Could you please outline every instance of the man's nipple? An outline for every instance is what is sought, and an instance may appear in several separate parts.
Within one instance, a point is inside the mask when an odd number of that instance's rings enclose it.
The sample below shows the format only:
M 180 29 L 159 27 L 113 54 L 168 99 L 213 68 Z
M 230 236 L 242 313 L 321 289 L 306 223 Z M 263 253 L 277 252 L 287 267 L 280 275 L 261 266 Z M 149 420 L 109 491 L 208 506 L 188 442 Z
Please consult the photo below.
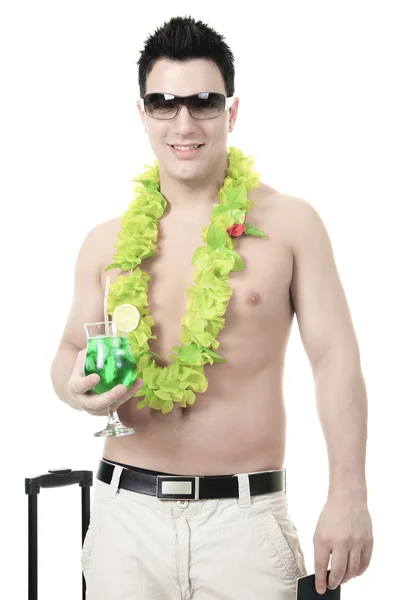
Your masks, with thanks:
M 258 292 L 252 291 L 251 291 L 246 294 L 245 298 L 245 302 L 251 306 L 256 306 L 260 304 L 262 300 L 261 296 Z

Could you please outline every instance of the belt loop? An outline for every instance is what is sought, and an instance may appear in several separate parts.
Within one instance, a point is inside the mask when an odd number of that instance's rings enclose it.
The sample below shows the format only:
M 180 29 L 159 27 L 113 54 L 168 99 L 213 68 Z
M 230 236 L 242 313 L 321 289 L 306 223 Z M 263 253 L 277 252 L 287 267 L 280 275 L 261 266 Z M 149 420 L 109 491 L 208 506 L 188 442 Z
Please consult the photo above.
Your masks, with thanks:
M 123 470 L 123 467 L 119 465 L 115 465 L 114 468 L 112 478 L 110 483 L 109 492 L 109 497 L 114 498 L 116 497 L 118 491 L 121 474 Z
M 245 474 L 237 474 L 238 481 L 239 499 L 239 508 L 246 508 L 251 507 L 250 485 L 249 482 L 249 476 L 246 472 Z

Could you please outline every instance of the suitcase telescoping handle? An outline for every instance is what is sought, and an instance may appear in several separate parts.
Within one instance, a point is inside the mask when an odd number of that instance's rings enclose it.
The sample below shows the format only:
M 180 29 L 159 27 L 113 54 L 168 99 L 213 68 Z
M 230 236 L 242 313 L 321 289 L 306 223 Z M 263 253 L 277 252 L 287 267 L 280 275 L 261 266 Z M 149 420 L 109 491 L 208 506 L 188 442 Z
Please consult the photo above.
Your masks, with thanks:
M 37 600 L 38 594 L 38 584 L 37 580 L 38 568 L 37 556 L 38 552 L 37 537 L 37 497 L 40 492 L 41 488 L 46 488 L 59 487 L 77 484 L 82 488 L 82 492 L 81 496 L 82 502 L 82 545 L 89 525 L 90 517 L 90 487 L 93 483 L 93 471 L 74 471 L 70 469 L 51 469 L 47 473 L 30 478 L 25 478 L 25 492 L 28 496 L 28 600 Z M 82 573 L 82 598 L 85 600 L 86 594 L 86 584 Z

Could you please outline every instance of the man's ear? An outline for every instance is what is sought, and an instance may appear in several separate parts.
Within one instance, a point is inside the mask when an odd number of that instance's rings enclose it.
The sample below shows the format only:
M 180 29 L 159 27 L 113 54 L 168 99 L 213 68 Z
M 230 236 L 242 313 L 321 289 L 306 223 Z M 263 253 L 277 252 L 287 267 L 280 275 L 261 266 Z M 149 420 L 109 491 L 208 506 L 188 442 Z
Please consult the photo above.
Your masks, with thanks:
M 229 132 L 230 134 L 233 130 L 236 122 L 238 112 L 239 104 L 239 98 L 235 98 L 234 102 L 229 110 Z
M 147 131 L 145 119 L 145 114 L 141 106 L 140 100 L 139 99 L 136 103 L 139 113 L 141 119 L 146 133 L 147 133 Z

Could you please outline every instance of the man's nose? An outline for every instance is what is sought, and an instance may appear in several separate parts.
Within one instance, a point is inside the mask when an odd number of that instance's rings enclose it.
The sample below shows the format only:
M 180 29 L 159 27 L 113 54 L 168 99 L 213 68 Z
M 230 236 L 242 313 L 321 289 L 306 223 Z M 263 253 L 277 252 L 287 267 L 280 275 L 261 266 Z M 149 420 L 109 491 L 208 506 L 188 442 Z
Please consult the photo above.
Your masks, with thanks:
M 188 109 L 185 105 L 182 104 L 174 121 L 175 132 L 182 136 L 182 135 L 194 132 L 196 128 L 196 124 L 195 120 L 191 115 Z

